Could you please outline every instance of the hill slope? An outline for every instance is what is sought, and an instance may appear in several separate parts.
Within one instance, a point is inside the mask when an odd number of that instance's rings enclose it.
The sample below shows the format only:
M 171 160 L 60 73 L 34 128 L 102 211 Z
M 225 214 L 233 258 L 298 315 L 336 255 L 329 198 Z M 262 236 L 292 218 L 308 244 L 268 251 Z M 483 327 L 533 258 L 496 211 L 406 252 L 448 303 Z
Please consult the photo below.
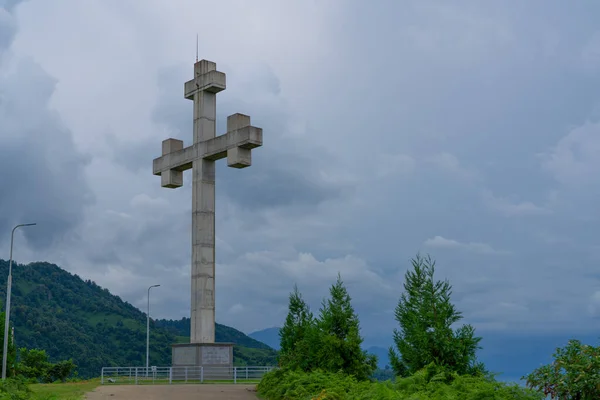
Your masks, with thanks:
M 89 280 L 82 280 L 78 275 L 73 275 L 53 264 L 41 262 L 26 265 L 13 265 L 13 287 L 11 305 L 11 322 L 15 328 L 15 340 L 17 347 L 38 348 L 46 350 L 52 360 L 72 358 L 77 365 L 80 376 L 87 377 L 98 376 L 102 366 L 145 366 L 146 317 L 143 312 Z M 239 365 L 275 365 L 277 352 L 262 343 L 256 342 L 235 329 L 217 324 L 216 338 L 217 342 L 232 342 L 236 344 L 234 351 L 234 364 Z M 168 328 L 169 321 L 162 321 L 162 327 L 152 321 L 150 362 L 154 365 L 170 365 L 170 345 L 184 340 L 178 332 Z M 5 277 L 8 273 L 8 262 L 0 260 L 0 299 L 6 299 Z M 184 320 L 169 322 L 183 328 L 186 324 Z

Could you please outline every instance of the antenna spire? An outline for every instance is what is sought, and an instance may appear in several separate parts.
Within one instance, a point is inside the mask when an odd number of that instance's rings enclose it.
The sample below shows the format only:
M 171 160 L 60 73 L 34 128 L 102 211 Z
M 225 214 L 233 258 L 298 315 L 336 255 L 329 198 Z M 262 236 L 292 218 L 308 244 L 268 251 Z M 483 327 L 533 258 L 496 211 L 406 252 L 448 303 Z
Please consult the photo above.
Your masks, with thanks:
M 199 45 L 198 38 L 198 33 L 196 39 L 196 64 L 198 61 L 198 49 Z

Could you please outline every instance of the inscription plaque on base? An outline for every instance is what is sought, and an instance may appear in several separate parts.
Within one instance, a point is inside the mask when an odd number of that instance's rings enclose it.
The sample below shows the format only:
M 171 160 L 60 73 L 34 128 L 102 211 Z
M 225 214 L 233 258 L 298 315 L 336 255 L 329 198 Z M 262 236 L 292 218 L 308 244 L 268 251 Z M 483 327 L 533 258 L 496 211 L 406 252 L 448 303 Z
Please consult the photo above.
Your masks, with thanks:
M 192 366 L 197 365 L 197 358 L 196 349 L 192 347 L 173 347 L 172 353 L 173 363 L 175 365 L 188 365 Z
M 202 364 L 209 365 L 220 365 L 227 366 L 231 364 L 230 357 L 230 348 L 223 346 L 209 346 L 201 348 L 202 360 Z
M 176 367 L 193 366 L 233 367 L 233 343 L 189 343 L 187 344 L 176 344 L 172 345 L 172 366 Z

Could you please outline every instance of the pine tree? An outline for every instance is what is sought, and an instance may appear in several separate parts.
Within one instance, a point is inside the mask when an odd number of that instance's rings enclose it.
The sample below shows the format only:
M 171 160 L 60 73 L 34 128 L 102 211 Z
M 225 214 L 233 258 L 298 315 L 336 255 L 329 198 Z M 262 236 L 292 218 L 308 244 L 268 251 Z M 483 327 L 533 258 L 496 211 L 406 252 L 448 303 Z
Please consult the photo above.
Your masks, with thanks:
M 390 347 L 389 352 L 390 362 L 397 376 L 408 376 L 432 363 L 461 374 L 477 374 L 486 372 L 482 364 L 476 362 L 476 354 L 481 338 L 474 336 L 474 328 L 470 325 L 465 325 L 454 331 L 451 326 L 462 319 L 462 315 L 451 302 L 451 284 L 447 281 L 434 281 L 435 263 L 429 255 L 425 258 L 418 255 L 412 261 L 413 270 L 405 274 L 404 292 L 401 296 L 395 311 L 395 317 L 400 326 L 400 330 L 394 329 L 394 340 L 397 351 Z
M 377 358 L 360 349 L 363 340 L 360 334 L 359 320 L 351 304 L 351 299 L 343 283 L 339 274 L 337 280 L 330 288 L 330 299 L 323 301 L 322 306 L 317 324 L 319 329 L 319 336 L 318 367 L 326 371 L 336 372 L 341 371 L 354 376 L 358 379 L 368 379 L 376 368 Z
M 311 355 L 316 350 L 311 348 L 312 341 L 315 335 L 315 320 L 307 304 L 302 298 L 297 286 L 294 284 L 294 289 L 289 298 L 289 309 L 284 326 L 279 330 L 280 342 L 279 363 L 282 368 L 298 369 L 309 371 L 313 365 L 313 357 Z

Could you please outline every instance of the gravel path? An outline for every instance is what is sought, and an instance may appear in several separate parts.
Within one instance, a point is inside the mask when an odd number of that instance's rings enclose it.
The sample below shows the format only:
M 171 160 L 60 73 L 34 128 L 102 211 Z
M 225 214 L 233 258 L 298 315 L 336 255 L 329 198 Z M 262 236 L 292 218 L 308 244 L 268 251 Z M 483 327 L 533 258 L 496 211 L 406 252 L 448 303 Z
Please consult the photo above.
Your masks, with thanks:
M 227 385 L 215 384 L 182 384 L 180 385 L 127 385 L 101 386 L 86 395 L 86 400 L 103 400 L 107 399 L 116 400 L 197 400 L 197 399 L 206 400 L 212 399 L 217 400 L 257 400 L 258 398 L 255 394 L 255 385 L 235 385 L 231 384 Z

